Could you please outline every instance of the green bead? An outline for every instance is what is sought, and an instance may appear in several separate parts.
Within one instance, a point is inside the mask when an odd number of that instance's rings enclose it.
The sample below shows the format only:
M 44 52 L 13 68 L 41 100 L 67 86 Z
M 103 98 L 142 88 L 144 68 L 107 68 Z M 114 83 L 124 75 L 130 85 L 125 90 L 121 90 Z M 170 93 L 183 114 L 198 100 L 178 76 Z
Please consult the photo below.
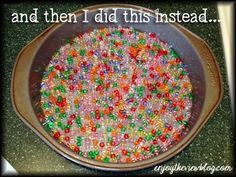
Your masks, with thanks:
M 126 131 L 126 127 L 124 125 L 121 129 L 122 132 L 125 132 Z
M 81 142 L 77 142 L 77 146 L 81 146 L 82 145 Z
M 57 126 L 61 129 L 62 129 L 63 131 L 64 127 L 61 121 L 57 123 Z
M 139 131 L 143 131 L 143 127 L 139 127 L 138 130 Z
M 94 153 L 96 155 L 100 154 L 99 153 L 99 151 L 95 150 Z
M 139 39 L 138 42 L 140 44 L 145 44 L 146 42 L 146 40 L 144 39 Z
M 161 149 L 161 147 L 160 146 L 156 146 L 156 148 L 159 152 Z
M 153 138 L 152 137 L 151 135 L 147 135 L 146 137 L 145 135 L 145 140 L 148 141 L 149 141 Z
M 133 104 L 134 106 L 138 106 L 138 102 L 136 100 Z
M 111 127 L 107 127 L 107 132 L 111 132 L 112 130 L 112 128 Z
M 49 104 L 48 103 L 44 103 L 42 107 L 44 108 L 42 109 L 48 109 L 49 108 Z
M 111 142 L 112 141 L 112 137 L 108 137 L 108 142 Z
M 77 109 L 81 106 L 79 104 L 75 104 L 75 108 Z
M 49 128 L 53 128 L 54 126 L 54 122 L 49 122 L 48 124 Z
M 88 72 L 88 68 L 86 67 L 82 70 L 86 73 Z
M 133 98 L 134 96 L 134 94 L 132 92 L 130 95 L 129 93 L 129 98 Z
M 86 51 L 84 50 L 86 49 L 81 49 L 80 51 L 80 55 L 83 56 L 84 56 Z
M 116 155 L 116 159 L 120 160 L 119 159 L 122 157 L 120 155 Z
M 140 92 L 138 95 L 139 98 L 142 98 L 143 96 L 142 92 L 141 94 Z
M 60 113 L 60 109 L 57 107 L 56 106 L 55 111 L 56 113 Z
M 148 70 L 145 68 L 143 70 L 144 73 L 147 73 Z
M 80 91 L 84 94 L 88 93 L 88 90 L 87 89 L 83 89 Z
M 101 125 L 97 123 L 96 126 L 96 128 L 100 128 L 101 126 Z
M 138 118 L 140 119 L 144 116 L 142 114 L 138 114 Z
M 106 163 L 108 163 L 110 159 L 107 157 L 106 157 L 102 160 Z
M 168 139 L 171 137 L 169 136 L 171 135 L 167 134 L 164 136 Z
M 163 133 L 162 132 L 161 130 L 158 130 L 156 134 L 159 136 Z
M 68 58 L 67 56 L 67 61 L 69 65 L 73 64 L 73 59 L 70 55 Z
M 181 73 L 182 75 L 186 75 L 187 73 L 187 72 L 183 70 Z
M 118 86 L 118 84 L 117 83 L 113 83 L 112 86 L 114 88 Z
M 81 136 L 77 136 L 77 142 L 81 142 L 82 138 Z
M 146 154 L 146 152 L 145 151 L 141 151 L 141 154 L 145 156 Z
M 132 115 L 128 115 L 128 118 L 127 116 L 128 120 L 132 120 L 133 118 L 133 116 Z
M 193 94 L 191 93 L 189 93 L 188 96 L 191 101 L 193 98 Z
M 104 107 L 107 108 L 109 107 L 109 104 L 104 104 Z
M 128 151 L 126 155 L 129 157 L 131 156 L 131 153 Z
M 123 45 L 127 44 L 127 40 L 123 40 L 122 43 Z
M 135 123 L 130 123 L 130 127 L 134 128 L 135 127 Z
M 93 38 L 92 41 L 94 44 L 96 42 L 96 38 Z

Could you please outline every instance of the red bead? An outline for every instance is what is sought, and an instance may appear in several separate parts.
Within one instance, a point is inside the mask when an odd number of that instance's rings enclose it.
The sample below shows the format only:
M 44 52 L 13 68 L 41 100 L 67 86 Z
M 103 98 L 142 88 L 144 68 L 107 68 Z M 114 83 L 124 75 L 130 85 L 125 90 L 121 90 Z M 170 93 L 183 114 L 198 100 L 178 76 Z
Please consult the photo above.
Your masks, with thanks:
M 56 139 L 59 139 L 61 135 L 60 132 L 55 132 L 53 137 Z
M 100 145 L 100 147 L 104 147 L 105 146 L 104 142 L 102 142 L 98 145 Z
M 168 129 L 170 131 L 172 131 L 172 126 L 169 126 Z
M 100 76 L 104 76 L 104 72 L 102 71 L 100 71 Z
M 158 93 L 157 96 L 157 98 L 161 99 L 160 98 L 162 97 L 160 93 Z
M 127 155 L 127 150 L 123 149 L 122 151 L 122 155 Z
M 124 134 L 124 138 L 127 139 L 129 138 L 129 134 Z
M 100 114 L 99 110 L 95 110 L 95 114 Z
M 70 117 L 73 119 L 77 118 L 76 117 L 75 113 L 74 115 L 73 113 Z
M 180 63 L 181 61 L 181 59 L 180 58 L 176 58 L 176 63 Z
M 56 70 L 60 70 L 60 66 L 58 65 L 56 65 L 55 68 Z
M 64 101 L 63 103 L 62 101 L 60 104 L 61 107 L 64 107 L 65 105 Z
M 163 135 L 159 135 L 161 136 L 159 137 L 162 142 L 165 142 L 166 140 L 166 139 Z
M 156 109 L 154 112 L 155 115 L 158 115 L 159 113 L 158 109 L 157 111 Z
M 92 127 L 91 130 L 92 132 L 96 132 L 96 127 Z
M 62 72 L 64 72 L 65 68 L 64 70 L 64 67 L 61 67 L 60 70 Z
M 69 87 L 70 90 L 73 90 L 74 88 L 73 84 L 72 86 L 71 84 Z
M 152 38 L 155 38 L 156 36 L 156 34 L 155 33 L 151 33 L 148 35 Z
M 154 67 L 150 67 L 149 69 L 150 71 L 154 71 Z
M 165 93 L 165 97 L 168 98 L 169 98 L 169 93 Z
M 156 130 L 154 129 L 150 132 L 154 135 L 156 134 Z
M 74 124 L 73 123 L 72 120 L 68 120 L 67 124 L 70 125 Z
M 103 53 L 102 56 L 105 58 L 108 56 L 107 53 Z
M 80 151 L 79 147 L 75 146 L 74 149 L 75 152 L 79 152 Z
M 98 85 L 96 88 L 96 91 L 101 91 L 103 89 L 102 85 Z
M 159 142 L 155 139 L 153 141 L 154 146 L 155 145 Z
M 133 106 L 131 109 L 132 112 L 135 112 L 136 110 L 135 106 L 134 108 Z
M 120 32 L 122 34 L 124 34 L 125 30 L 124 32 L 124 29 L 121 29 Z
M 112 106 L 108 106 L 110 107 L 108 108 L 110 112 L 113 111 L 113 107 Z
M 149 93 L 147 96 L 148 99 L 151 99 L 152 97 L 151 93 L 150 95 Z
M 64 139 L 66 140 L 64 141 L 70 141 L 70 137 L 66 136 Z
M 110 156 L 111 158 L 115 158 L 117 156 L 115 154 L 111 154 Z
M 99 120 L 100 118 L 100 114 L 96 114 L 98 115 L 95 115 L 95 119 Z
M 73 76 L 71 75 L 69 75 L 68 79 L 71 80 L 73 80 Z
M 64 131 L 66 132 L 64 133 L 69 133 L 70 131 L 69 127 L 68 129 L 67 127 Z
M 152 78 L 156 77 L 155 76 L 155 75 L 151 73 L 151 74 L 148 75 Z
M 160 87 L 161 83 L 160 85 L 160 82 L 157 82 L 156 85 L 158 87 Z
M 141 137 L 140 137 L 138 138 L 138 142 L 140 142 L 144 139 Z
M 116 142 L 115 141 L 111 141 L 111 146 L 115 146 L 116 144 Z
M 166 108 L 166 106 L 164 105 L 162 105 L 162 110 L 165 110 Z

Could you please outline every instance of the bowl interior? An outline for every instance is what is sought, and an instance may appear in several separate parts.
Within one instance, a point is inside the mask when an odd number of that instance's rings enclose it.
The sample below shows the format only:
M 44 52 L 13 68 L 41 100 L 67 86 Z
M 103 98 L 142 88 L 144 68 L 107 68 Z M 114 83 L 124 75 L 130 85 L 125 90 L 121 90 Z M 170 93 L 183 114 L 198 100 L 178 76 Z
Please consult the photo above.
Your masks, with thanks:
M 113 26 L 133 27 L 140 31 L 150 32 L 154 32 L 159 36 L 162 41 L 166 41 L 180 56 L 183 61 L 183 63 L 188 65 L 188 70 L 190 79 L 193 86 L 193 93 L 194 97 L 192 111 L 192 115 L 189 121 L 190 127 L 190 132 L 193 127 L 198 119 L 201 112 L 204 101 L 205 95 L 205 79 L 204 72 L 200 58 L 190 41 L 179 31 L 172 25 L 167 23 L 155 23 L 155 18 L 151 17 L 149 23 L 126 23 L 122 15 L 124 11 L 130 9 L 122 8 L 117 9 L 117 19 L 118 23 L 98 23 L 94 21 L 94 17 L 98 10 L 89 11 L 87 15 L 88 17 L 89 23 L 82 23 L 84 16 L 83 14 L 77 16 L 77 23 L 68 23 L 60 24 L 58 28 L 51 32 L 38 49 L 32 63 L 29 79 L 29 92 L 33 109 L 34 109 L 36 116 L 39 116 L 43 113 L 39 105 L 42 75 L 50 61 L 51 57 L 55 50 L 59 48 L 65 44 L 68 38 L 74 38 L 77 34 L 87 32 L 94 29 L 98 28 L 102 28 L 106 27 Z M 189 132 L 184 132 L 184 137 Z M 112 12 L 110 8 L 107 13 Z M 133 11 L 138 13 L 141 11 Z

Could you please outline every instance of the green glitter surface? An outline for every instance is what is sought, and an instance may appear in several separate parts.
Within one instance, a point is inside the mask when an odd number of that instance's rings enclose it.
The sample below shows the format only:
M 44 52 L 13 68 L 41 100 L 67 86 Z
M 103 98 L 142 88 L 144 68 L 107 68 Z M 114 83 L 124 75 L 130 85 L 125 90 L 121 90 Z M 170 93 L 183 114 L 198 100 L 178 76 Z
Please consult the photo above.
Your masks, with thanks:
M 20 50 L 50 24 L 43 21 L 43 12 L 52 7 L 57 13 L 68 12 L 72 12 L 80 8 L 95 4 L 90 3 L 66 2 L 60 3 L 37 3 L 3 4 L 3 49 L 4 53 L 3 68 L 3 95 L 2 99 L 3 105 L 2 115 L 3 125 L 3 155 L 20 174 L 33 174 L 37 173 L 44 174 L 65 174 L 88 175 L 110 175 L 114 173 L 95 170 L 83 167 L 68 160 L 55 152 L 47 145 L 29 128 L 18 118 L 12 107 L 10 95 L 10 89 L 11 75 L 16 57 Z M 181 165 L 194 165 L 198 166 L 206 163 L 209 165 L 221 166 L 229 165 L 233 168 L 233 128 L 232 113 L 230 109 L 230 102 L 229 91 L 225 66 L 219 23 L 210 23 L 204 24 L 196 23 L 192 24 L 183 23 L 182 25 L 205 40 L 209 45 L 216 57 L 220 67 L 224 84 L 224 94 L 222 102 L 206 124 L 203 129 L 190 145 L 173 158 L 160 165 L 174 165 L 178 163 Z M 138 3 L 138 5 L 153 9 L 159 8 L 160 12 L 168 13 L 177 11 L 190 13 L 194 12 L 201 13 L 204 7 L 208 7 L 208 18 L 218 19 L 216 4 L 212 3 L 204 3 L 204 5 L 195 3 L 191 4 L 190 2 L 184 4 L 156 2 L 148 3 Z M 39 7 L 39 19 L 40 23 L 16 24 L 11 24 L 11 13 L 18 12 L 31 13 L 34 7 Z M 124 175 L 148 175 L 159 174 L 158 170 L 154 172 L 153 167 L 147 169 L 131 172 L 117 173 Z M 179 174 L 182 172 L 175 172 L 174 174 Z

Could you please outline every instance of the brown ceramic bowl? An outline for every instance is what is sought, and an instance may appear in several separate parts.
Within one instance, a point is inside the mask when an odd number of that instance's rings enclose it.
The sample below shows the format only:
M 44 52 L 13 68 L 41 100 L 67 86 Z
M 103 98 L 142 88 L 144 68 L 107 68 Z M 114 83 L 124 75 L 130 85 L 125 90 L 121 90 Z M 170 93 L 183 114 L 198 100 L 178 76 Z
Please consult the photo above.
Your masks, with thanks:
M 222 97 L 223 92 L 222 87 L 222 82 L 218 66 L 212 52 L 208 46 L 203 40 L 180 25 L 175 23 L 169 24 L 165 23 L 154 23 L 154 17 L 151 17 L 151 22 L 146 24 L 129 23 L 125 23 L 121 15 L 124 11 L 130 8 L 136 11 L 142 12 L 148 12 L 154 16 L 154 11 L 137 6 L 124 4 L 105 4 L 88 7 L 89 12 L 88 15 L 89 23 L 82 23 L 84 17 L 82 9 L 76 12 L 78 23 L 66 23 L 54 24 L 45 30 L 27 45 L 21 51 L 17 57 L 12 76 L 11 90 L 12 102 L 15 110 L 19 117 L 44 141 L 53 149 L 65 157 L 77 163 L 88 167 L 105 170 L 122 171 L 135 170 L 155 165 L 164 161 L 174 156 L 186 147 L 200 131 L 218 105 Z M 71 150 L 58 142 L 45 130 L 36 117 L 41 111 L 38 105 L 40 97 L 40 85 L 42 74 L 49 62 L 54 51 L 64 44 L 68 37 L 73 38 L 78 32 L 82 33 L 95 28 L 99 28 L 118 25 L 126 27 L 131 26 L 141 31 L 154 32 L 160 36 L 160 38 L 170 44 L 180 55 L 185 64 L 189 65 L 189 74 L 193 87 L 193 93 L 194 97 L 192 111 L 192 115 L 190 119 L 190 130 L 184 134 L 183 139 L 168 150 L 159 155 L 143 161 L 125 164 L 100 162 L 79 156 Z M 95 22 L 92 18 L 99 8 L 118 8 L 117 13 L 117 19 L 119 23 L 115 24 L 107 23 L 100 24 Z

